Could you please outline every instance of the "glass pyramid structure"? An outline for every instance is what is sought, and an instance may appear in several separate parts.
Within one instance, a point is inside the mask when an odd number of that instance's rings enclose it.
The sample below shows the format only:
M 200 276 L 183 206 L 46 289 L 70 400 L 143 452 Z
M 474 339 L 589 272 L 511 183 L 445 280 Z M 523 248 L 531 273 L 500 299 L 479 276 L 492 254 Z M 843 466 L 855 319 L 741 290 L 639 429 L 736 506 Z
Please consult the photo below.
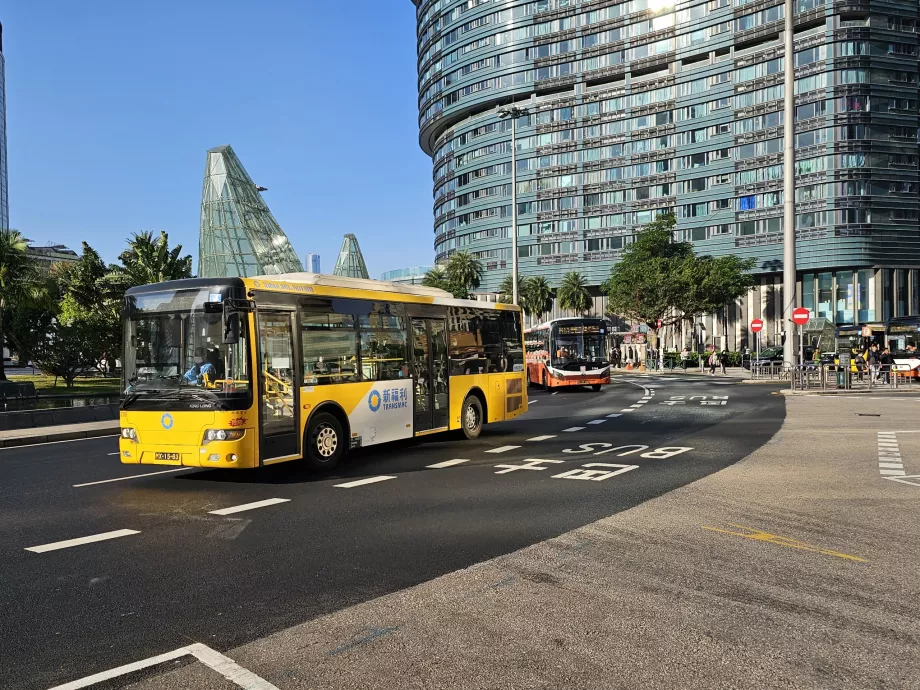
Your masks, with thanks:
M 260 275 L 270 275 L 303 271 L 303 267 L 289 240 L 276 221 L 261 196 L 260 189 L 249 176 L 231 147 L 226 145 L 208 150 L 203 186 L 201 210 L 198 273 L 199 277 L 250 277 Z
M 354 234 L 345 234 L 341 249 L 337 259 L 333 275 L 369 279 L 368 271 L 361 251 L 356 238 Z

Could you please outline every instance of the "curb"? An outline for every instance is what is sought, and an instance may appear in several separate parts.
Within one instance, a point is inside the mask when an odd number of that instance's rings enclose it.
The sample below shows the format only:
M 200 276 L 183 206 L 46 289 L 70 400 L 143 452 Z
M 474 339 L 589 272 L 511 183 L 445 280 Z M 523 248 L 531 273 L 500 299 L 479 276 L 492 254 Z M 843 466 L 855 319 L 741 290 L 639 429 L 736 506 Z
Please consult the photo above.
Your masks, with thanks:
M 4 439 L 0 438 L 0 448 L 17 447 L 59 441 L 65 441 L 117 435 L 120 429 L 120 422 L 116 421 L 109 427 L 81 430 L 54 432 Z
M 812 391 L 794 391 L 787 389 L 774 392 L 775 395 L 792 396 L 823 396 L 844 395 L 848 396 L 873 395 L 877 395 L 882 392 L 889 395 L 910 394 L 915 394 L 920 393 L 920 386 L 914 390 L 883 389 L 863 390 L 832 390 L 822 391 L 818 390 Z

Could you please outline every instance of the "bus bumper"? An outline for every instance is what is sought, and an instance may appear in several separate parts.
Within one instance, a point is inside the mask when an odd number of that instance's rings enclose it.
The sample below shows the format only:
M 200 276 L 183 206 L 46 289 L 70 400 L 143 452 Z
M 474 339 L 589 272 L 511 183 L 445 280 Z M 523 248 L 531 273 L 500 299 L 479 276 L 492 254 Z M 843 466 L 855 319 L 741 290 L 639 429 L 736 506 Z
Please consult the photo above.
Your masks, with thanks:
M 230 441 L 212 441 L 202 445 L 175 445 L 155 443 L 145 443 L 141 440 L 135 441 L 123 438 L 119 440 L 120 461 L 124 464 L 134 464 L 221 468 L 250 468 L 258 466 L 258 459 L 254 442 L 256 435 L 252 429 L 247 429 L 241 439 Z

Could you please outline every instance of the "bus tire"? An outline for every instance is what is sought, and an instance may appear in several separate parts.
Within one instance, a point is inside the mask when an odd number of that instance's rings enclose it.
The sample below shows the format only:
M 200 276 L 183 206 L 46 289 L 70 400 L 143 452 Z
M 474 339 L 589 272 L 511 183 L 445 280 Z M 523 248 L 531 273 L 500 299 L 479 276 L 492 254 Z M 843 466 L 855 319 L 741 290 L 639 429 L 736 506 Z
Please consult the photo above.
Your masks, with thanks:
M 325 412 L 318 412 L 310 421 L 305 440 L 304 464 L 311 469 L 329 469 L 335 467 L 345 455 L 347 442 L 341 422 L 336 416 Z
M 547 375 L 545 371 L 543 371 L 542 374 L 542 385 L 545 390 L 548 390 L 549 388 Z
M 602 385 L 600 384 L 593 384 L 592 383 L 591 388 L 594 392 L 598 392 L 602 390 Z
M 467 439 L 472 440 L 478 438 L 481 432 L 483 424 L 483 407 L 481 402 L 477 396 L 470 394 L 465 398 L 462 409 L 461 416 L 461 427 L 464 435 Z

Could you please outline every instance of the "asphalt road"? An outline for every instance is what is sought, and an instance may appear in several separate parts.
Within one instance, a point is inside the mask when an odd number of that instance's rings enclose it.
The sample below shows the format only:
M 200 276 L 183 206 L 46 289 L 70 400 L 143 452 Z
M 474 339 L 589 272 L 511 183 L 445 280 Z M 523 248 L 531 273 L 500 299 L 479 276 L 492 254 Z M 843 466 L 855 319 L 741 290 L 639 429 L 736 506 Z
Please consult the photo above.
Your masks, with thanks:
M 0 517 L 5 527 L 0 533 L 0 637 L 0 688 L 46 688 L 199 641 L 219 651 L 558 535 L 661 495 L 731 465 L 766 443 L 782 424 L 785 405 L 769 386 L 669 375 L 621 380 L 598 394 L 582 388 L 552 394 L 531 388 L 532 410 L 520 420 L 488 427 L 475 443 L 447 435 L 360 452 L 334 475 L 311 475 L 286 465 L 251 473 L 193 470 L 128 477 L 164 469 L 119 465 L 113 438 L 0 450 Z M 39 553 L 25 549 L 117 530 L 137 531 L 119 538 Z M 286 501 L 243 512 L 216 516 L 212 511 L 270 499 Z M 380 475 L 392 478 L 349 488 L 336 485 Z M 589 462 L 621 467 L 592 467 L 590 476 L 582 471 Z M 437 469 L 429 466 L 453 460 L 466 461 Z M 605 479 L 601 473 L 623 471 Z

